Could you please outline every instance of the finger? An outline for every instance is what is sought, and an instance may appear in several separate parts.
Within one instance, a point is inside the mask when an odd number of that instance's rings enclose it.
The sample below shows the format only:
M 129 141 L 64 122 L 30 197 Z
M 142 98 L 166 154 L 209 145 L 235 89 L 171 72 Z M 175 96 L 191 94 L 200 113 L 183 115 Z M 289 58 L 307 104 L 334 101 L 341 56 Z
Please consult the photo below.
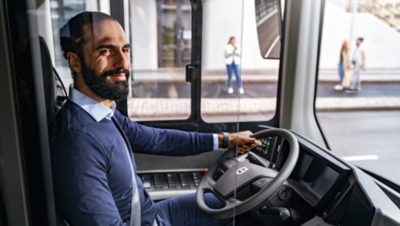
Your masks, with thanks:
M 239 154 L 244 154 L 248 152 L 248 150 L 246 149 L 239 148 L 237 152 Z
M 244 145 L 245 146 L 240 146 L 238 147 L 238 151 L 241 153 L 245 153 L 249 152 L 252 148 L 252 146 Z
M 238 145 L 249 149 L 250 149 L 260 146 L 257 142 L 252 142 L 248 143 L 244 143 L 240 145 Z

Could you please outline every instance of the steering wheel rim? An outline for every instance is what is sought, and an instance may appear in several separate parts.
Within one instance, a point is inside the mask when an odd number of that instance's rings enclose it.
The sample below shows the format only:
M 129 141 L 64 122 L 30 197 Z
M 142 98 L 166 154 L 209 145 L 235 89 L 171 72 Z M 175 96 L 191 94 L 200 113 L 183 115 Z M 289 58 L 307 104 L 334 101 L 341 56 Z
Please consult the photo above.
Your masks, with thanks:
M 288 142 L 290 147 L 288 156 L 283 166 L 272 180 L 259 191 L 243 201 L 241 201 L 233 197 L 228 198 L 228 194 L 220 195 L 222 193 L 215 189 L 223 190 L 218 182 L 221 178 L 216 181 L 212 178 L 219 167 L 219 161 L 209 168 L 208 172 L 203 177 L 197 189 L 196 200 L 200 209 L 209 214 L 221 219 L 228 218 L 238 215 L 253 209 L 276 192 L 291 174 L 297 162 L 299 154 L 299 145 L 296 137 L 289 131 L 285 129 L 273 128 L 275 129 L 266 129 L 258 132 L 253 135 L 254 138 L 259 138 L 271 136 L 278 136 L 283 138 Z M 232 178 L 232 174 L 236 173 L 235 177 L 239 177 L 239 173 L 244 175 L 243 178 L 246 178 L 245 173 L 260 170 L 258 168 L 251 165 L 246 165 L 247 163 L 240 164 L 238 161 L 237 163 L 222 174 L 227 178 Z M 204 199 L 205 192 L 210 192 L 220 198 L 225 204 L 225 206 L 219 209 L 214 209 L 207 206 Z M 231 150 L 222 155 L 219 160 L 224 160 L 228 157 L 236 154 Z M 230 181 L 230 179 L 224 179 L 225 182 Z M 243 173 L 242 172 L 244 168 L 248 168 Z M 239 188 L 235 185 L 235 191 Z M 231 175 L 225 176 L 226 172 Z

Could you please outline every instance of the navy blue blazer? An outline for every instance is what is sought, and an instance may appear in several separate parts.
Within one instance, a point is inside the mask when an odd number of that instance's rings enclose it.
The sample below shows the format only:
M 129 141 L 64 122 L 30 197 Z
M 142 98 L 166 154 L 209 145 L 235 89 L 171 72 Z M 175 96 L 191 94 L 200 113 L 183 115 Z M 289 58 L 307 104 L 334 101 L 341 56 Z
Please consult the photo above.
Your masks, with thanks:
M 213 150 L 213 139 L 212 134 L 189 132 L 167 129 L 157 129 L 141 125 L 122 115 L 119 111 L 115 111 L 113 120 L 104 119 L 97 123 L 84 109 L 68 100 L 56 117 L 55 121 L 51 125 L 51 152 L 55 198 L 57 209 L 71 225 L 129 225 L 131 204 L 132 186 L 131 171 L 121 138 L 121 132 L 130 152 L 179 156 L 184 155 L 193 155 Z M 155 217 L 154 203 L 144 189 L 140 178 L 136 175 L 140 197 L 142 216 L 142 225 L 152 225 Z

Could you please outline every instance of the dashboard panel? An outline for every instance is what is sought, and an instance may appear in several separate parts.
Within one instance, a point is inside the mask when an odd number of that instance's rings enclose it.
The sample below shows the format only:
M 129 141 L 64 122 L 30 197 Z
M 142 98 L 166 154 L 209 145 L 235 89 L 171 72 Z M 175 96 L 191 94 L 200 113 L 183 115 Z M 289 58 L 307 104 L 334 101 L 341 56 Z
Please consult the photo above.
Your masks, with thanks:
M 300 145 L 300 154 L 297 164 L 288 181 L 289 186 L 293 189 L 306 201 L 312 206 L 315 207 L 319 205 L 323 201 L 328 198 L 328 193 L 333 190 L 341 184 L 345 176 L 350 172 L 350 168 L 346 166 L 322 150 L 311 144 L 306 140 L 301 140 Z M 287 154 L 289 148 L 287 142 L 278 137 L 268 137 L 260 139 L 262 145 L 254 150 L 255 153 L 261 156 L 269 161 L 271 168 L 280 169 L 286 160 Z
M 163 172 L 164 171 L 140 172 L 138 174 L 142 181 L 143 186 L 155 201 L 165 199 L 171 196 L 178 195 L 182 195 L 187 193 L 191 193 L 195 192 L 197 187 L 199 184 L 201 179 L 205 172 L 204 170 L 198 170 L 193 169 L 189 170 L 182 170 Z

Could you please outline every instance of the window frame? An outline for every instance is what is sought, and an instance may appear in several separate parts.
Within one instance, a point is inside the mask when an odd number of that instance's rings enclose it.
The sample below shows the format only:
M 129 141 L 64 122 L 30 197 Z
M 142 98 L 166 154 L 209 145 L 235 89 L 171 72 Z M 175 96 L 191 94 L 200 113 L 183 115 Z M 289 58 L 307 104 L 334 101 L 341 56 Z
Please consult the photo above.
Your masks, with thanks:
M 277 84 L 277 90 L 275 112 L 274 116 L 269 121 L 258 121 L 222 122 L 214 122 L 212 123 L 204 121 L 201 115 L 202 81 L 202 70 L 201 66 L 202 58 L 202 39 L 203 17 L 203 9 L 201 0 L 191 0 L 192 14 L 192 41 L 191 64 L 186 65 L 186 82 L 190 83 L 191 96 L 190 103 L 190 113 L 187 119 L 164 120 L 142 121 L 138 122 L 142 124 L 162 128 L 168 128 L 204 132 L 215 132 L 224 131 L 235 132 L 239 130 L 248 130 L 255 131 L 260 130 L 259 125 L 264 125 L 278 127 L 279 123 L 278 117 L 280 111 L 278 107 L 280 104 L 280 92 L 281 80 L 279 75 L 281 74 L 281 67 L 279 67 L 279 72 Z M 127 115 L 127 100 L 118 101 L 118 108 L 123 114 Z M 281 44 L 281 54 L 283 47 Z

